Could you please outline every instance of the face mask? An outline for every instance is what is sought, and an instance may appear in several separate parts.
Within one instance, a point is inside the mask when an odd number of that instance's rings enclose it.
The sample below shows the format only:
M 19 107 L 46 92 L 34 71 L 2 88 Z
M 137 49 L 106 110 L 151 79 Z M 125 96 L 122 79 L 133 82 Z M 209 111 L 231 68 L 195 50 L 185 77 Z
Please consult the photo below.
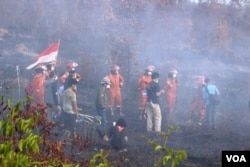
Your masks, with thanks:
M 106 88 L 109 89 L 110 87 L 110 85 L 106 85 Z
M 147 74 L 151 76 L 152 74 L 152 72 L 148 72 Z
M 171 75 L 175 78 L 176 76 L 176 74 Z
M 56 76 L 55 79 L 56 80 L 59 78 Z
M 53 70 L 55 69 L 52 65 L 51 70 L 51 71 L 55 71 Z

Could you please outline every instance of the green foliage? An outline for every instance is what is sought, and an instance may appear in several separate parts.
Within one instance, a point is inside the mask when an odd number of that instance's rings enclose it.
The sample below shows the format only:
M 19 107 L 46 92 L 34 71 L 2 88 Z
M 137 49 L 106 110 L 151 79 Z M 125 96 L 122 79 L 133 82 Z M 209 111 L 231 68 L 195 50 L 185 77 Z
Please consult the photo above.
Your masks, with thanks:
M 109 152 L 105 152 L 102 148 L 99 153 L 95 154 L 91 160 L 90 161 L 90 167 L 109 167 L 108 161 L 107 157 L 109 156 Z
M 28 155 L 30 154 L 39 152 L 39 144 L 43 143 L 43 138 L 38 135 L 34 134 L 31 129 L 35 126 L 35 118 L 24 119 L 18 117 L 22 103 L 18 102 L 15 106 L 11 107 L 11 100 L 7 98 L 6 104 L 7 106 L 6 111 L 7 109 L 6 119 L 0 121 L 0 134 L 2 138 L 1 137 L 0 152 L 0 166 L 27 166 L 28 164 L 32 164 L 32 160 Z M 1 97 L 0 99 L 3 103 L 4 99 L 5 98 Z
M 0 167 L 9 167 L 32 166 L 53 166 L 74 167 L 70 164 L 65 164 L 59 159 L 53 158 L 48 160 L 44 158 L 40 152 L 40 146 L 44 144 L 45 140 L 43 134 L 36 134 L 36 129 L 39 125 L 38 123 L 41 118 L 41 114 L 36 112 L 25 117 L 21 115 L 29 111 L 21 111 L 21 106 L 23 106 L 23 102 L 19 102 L 12 107 L 10 98 L 5 102 L 3 96 L 0 96 L 1 109 L 5 119 L 0 120 Z M 30 100 L 27 98 L 28 102 Z
M 176 165 L 180 164 L 180 162 L 186 159 L 187 159 L 187 154 L 185 150 L 177 150 L 167 147 L 167 142 L 170 135 L 173 130 L 177 130 L 171 125 L 168 126 L 168 131 L 165 133 L 161 133 L 161 137 L 165 138 L 164 139 L 164 141 L 163 145 L 161 145 L 156 141 L 145 137 L 146 141 L 151 145 L 155 152 L 160 152 L 160 155 L 157 161 L 154 166 L 157 167 L 165 166 L 170 165 L 171 167 L 175 167 Z

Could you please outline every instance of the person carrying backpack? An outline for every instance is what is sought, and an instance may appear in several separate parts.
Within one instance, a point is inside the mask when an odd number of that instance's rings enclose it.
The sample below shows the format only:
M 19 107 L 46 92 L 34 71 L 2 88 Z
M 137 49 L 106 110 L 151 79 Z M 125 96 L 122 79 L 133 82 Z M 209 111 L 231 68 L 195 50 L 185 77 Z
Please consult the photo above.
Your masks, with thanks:
M 205 80 L 206 87 L 204 95 L 205 102 L 206 108 L 206 120 L 208 129 L 214 129 L 216 128 L 215 123 L 215 111 L 216 107 L 219 103 L 219 96 L 220 94 L 218 88 L 217 89 L 216 85 L 210 83 L 210 78 L 206 77 Z

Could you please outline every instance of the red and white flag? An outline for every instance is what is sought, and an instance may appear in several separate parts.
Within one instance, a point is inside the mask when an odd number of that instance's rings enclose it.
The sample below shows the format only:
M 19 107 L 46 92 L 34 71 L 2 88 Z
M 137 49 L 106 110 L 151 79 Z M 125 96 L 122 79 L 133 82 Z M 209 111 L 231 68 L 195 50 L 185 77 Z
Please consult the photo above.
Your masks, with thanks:
M 35 62 L 27 67 L 25 68 L 29 70 L 30 69 L 31 69 L 37 65 L 41 63 L 47 63 L 52 61 L 56 61 L 58 53 L 60 41 L 59 41 L 55 43 L 48 48 L 38 55 Z

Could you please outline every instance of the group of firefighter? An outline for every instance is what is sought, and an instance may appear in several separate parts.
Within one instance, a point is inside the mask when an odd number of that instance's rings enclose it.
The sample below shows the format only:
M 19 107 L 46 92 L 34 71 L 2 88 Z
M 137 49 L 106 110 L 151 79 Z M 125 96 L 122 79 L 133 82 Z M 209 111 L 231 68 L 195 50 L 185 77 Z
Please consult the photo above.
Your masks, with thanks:
M 179 85 L 179 80 L 177 76 L 178 74 L 177 70 L 172 68 L 168 72 L 168 76 L 163 85 L 163 89 L 155 92 L 156 96 L 160 96 L 161 93 L 165 94 L 164 102 L 165 110 L 165 118 L 161 119 L 161 110 L 159 106 L 153 107 L 155 104 L 151 105 L 152 98 L 149 98 L 148 95 L 152 93 L 150 86 L 153 82 L 158 83 L 159 73 L 157 78 L 153 76 L 155 70 L 154 66 L 151 65 L 146 68 L 144 75 L 139 78 L 138 86 L 140 99 L 139 110 L 139 118 L 141 119 L 145 118 L 147 121 L 147 130 L 150 131 L 152 130 L 151 126 L 151 122 L 155 122 L 155 131 L 162 129 L 160 128 L 156 128 L 157 126 L 161 126 L 161 120 L 167 122 L 167 124 L 175 124 L 174 115 L 175 108 L 176 102 L 176 97 L 177 89 Z M 219 94 L 220 94 L 218 89 L 215 85 L 210 82 L 210 78 L 203 76 L 198 76 L 196 90 L 191 105 L 189 109 L 189 118 L 187 122 L 189 124 L 201 126 L 205 127 L 211 130 L 216 128 L 215 123 L 215 109 L 219 102 Z M 152 118 L 148 118 L 149 108 L 153 108 L 154 121 Z M 195 119 L 195 111 L 199 111 L 199 120 Z
M 31 81 L 25 88 L 25 93 L 31 97 L 31 107 L 42 107 L 46 108 L 48 119 L 52 119 L 54 114 L 60 114 L 62 110 L 60 102 L 60 96 L 67 87 L 67 83 L 71 83 L 70 80 L 74 79 L 77 83 L 81 81 L 81 76 L 76 71 L 77 63 L 73 62 L 68 62 L 66 65 L 66 72 L 61 76 L 57 76 L 55 72 L 56 62 L 52 62 L 45 64 L 41 64 L 35 67 L 35 72 Z M 194 123 L 194 111 L 199 111 L 199 117 L 198 125 L 203 125 L 205 121 L 209 128 L 215 128 L 215 105 L 209 102 L 209 94 L 219 94 L 217 87 L 213 84 L 210 83 L 210 79 L 200 75 L 198 78 L 198 85 L 196 93 L 189 110 L 190 116 L 188 123 Z M 108 83 L 107 105 L 107 109 L 110 113 L 111 116 L 119 115 L 119 117 L 125 117 L 122 107 L 122 96 L 121 89 L 124 84 L 124 79 L 120 72 L 120 68 L 117 64 L 110 67 L 110 72 L 101 82 L 102 85 Z M 173 118 L 176 102 L 176 95 L 179 83 L 177 70 L 172 68 L 168 72 L 168 76 L 164 83 L 163 87 L 160 91 L 165 97 L 164 106 L 166 110 L 166 118 L 161 120 L 173 123 Z M 149 86 L 154 80 L 153 76 L 159 79 L 159 73 L 156 72 L 154 65 L 149 65 L 145 70 L 144 74 L 140 77 L 138 81 L 139 103 L 139 120 L 148 119 L 148 114 L 146 108 L 148 101 L 149 103 L 148 95 L 150 92 Z M 151 122 L 155 122 L 158 120 L 154 120 Z M 154 110 L 153 115 L 154 117 Z

